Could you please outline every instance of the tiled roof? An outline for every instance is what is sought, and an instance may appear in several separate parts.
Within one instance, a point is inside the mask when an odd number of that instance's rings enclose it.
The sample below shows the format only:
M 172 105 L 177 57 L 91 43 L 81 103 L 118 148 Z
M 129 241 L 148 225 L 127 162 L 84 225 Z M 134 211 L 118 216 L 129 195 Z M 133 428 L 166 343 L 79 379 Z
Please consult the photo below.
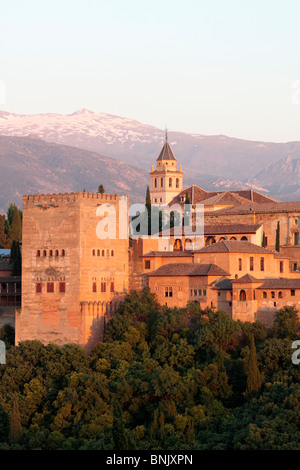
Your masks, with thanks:
M 189 199 L 191 204 L 195 204 L 200 203 L 205 199 L 207 199 L 207 191 L 195 185 L 193 185 L 187 188 L 186 188 L 179 193 L 178 194 L 175 198 L 170 201 L 169 206 L 173 204 L 184 204 L 181 200 L 182 197 L 185 197 L 186 193 L 188 193 Z
M 248 200 L 248 201 L 252 201 L 255 203 L 265 203 L 276 202 L 275 200 L 268 197 L 256 191 L 250 189 L 248 190 L 236 190 L 230 191 L 231 194 L 240 196 L 241 197 Z M 207 198 L 208 197 L 209 198 L 214 196 L 218 194 L 220 194 L 220 192 L 208 192 Z
M 226 204 L 234 205 L 247 203 L 249 202 L 246 198 L 242 197 L 239 195 L 232 192 L 222 192 L 218 194 L 217 194 L 202 201 L 202 204 L 204 204 L 204 206 L 217 205 L 228 205 Z
M 165 142 L 157 160 L 157 161 L 164 160 L 176 160 L 176 159 L 170 146 L 167 140 Z
M 258 213 L 276 213 L 285 212 L 283 213 L 292 212 L 300 212 L 300 200 L 295 202 L 278 202 L 258 203 L 254 203 L 256 202 L 245 204 L 241 204 L 231 207 L 222 209 L 214 213 L 217 215 L 233 214 Z
M 241 282 L 243 283 L 248 282 L 246 283 L 258 282 L 262 282 L 262 281 L 247 273 L 247 274 L 238 279 L 235 279 L 231 282 L 237 282 L 237 283 Z
M 220 253 L 224 252 L 245 253 L 255 253 L 270 254 L 274 254 L 274 252 L 259 246 L 246 241 L 223 240 L 213 244 L 202 248 L 195 253 Z
M 300 289 L 300 278 L 298 279 L 279 278 L 276 278 L 272 279 L 265 279 L 263 283 L 258 289 Z
M 224 290 L 232 290 L 232 280 L 227 278 L 222 278 L 215 281 L 212 283 L 213 287 L 212 287 L 213 289 Z
M 152 251 L 143 255 L 143 257 L 185 257 L 189 257 L 193 256 L 191 251 Z
M 173 263 L 162 266 L 156 270 L 147 275 L 153 277 L 158 276 L 228 276 L 229 274 L 219 266 L 214 264 L 205 264 L 183 263 Z

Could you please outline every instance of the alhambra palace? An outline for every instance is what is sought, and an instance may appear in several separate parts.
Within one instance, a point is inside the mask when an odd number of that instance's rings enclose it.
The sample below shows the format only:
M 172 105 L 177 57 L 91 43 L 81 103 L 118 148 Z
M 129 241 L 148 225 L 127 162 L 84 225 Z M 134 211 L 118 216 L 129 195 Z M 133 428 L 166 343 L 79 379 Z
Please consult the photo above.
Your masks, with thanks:
M 9 293 L 7 285 L 11 285 L 11 297 L 21 299 L 21 309 L 15 309 L 14 323 L 17 345 L 20 341 L 37 339 L 46 344 L 52 342 L 60 345 L 71 343 L 82 345 L 88 350 L 101 340 L 106 324 L 126 294 L 132 290 L 147 286 L 155 293 L 160 304 L 172 307 L 184 307 L 190 302 L 196 303 L 203 309 L 210 307 L 227 312 L 233 319 L 251 322 L 258 320 L 268 325 L 272 324 L 275 311 L 285 305 L 300 307 L 300 246 L 299 242 L 300 202 L 278 202 L 253 190 L 208 192 L 194 185 L 187 188 L 183 188 L 183 173 L 167 139 L 150 173 L 151 183 L 150 189 L 151 203 L 184 206 L 187 197 L 193 208 L 200 203 L 204 209 L 204 234 L 202 246 L 196 246 L 196 235 L 179 236 L 173 227 L 167 235 L 161 231 L 157 237 L 140 236 L 130 241 L 127 224 L 126 236 L 100 240 L 95 231 L 100 219 L 95 212 L 100 205 L 109 204 L 115 208 L 118 235 L 121 216 L 129 223 L 129 196 L 82 192 L 59 194 L 24 195 L 23 200 L 22 276 L 22 295 L 20 295 L 20 280 L 7 277 L 9 273 L 3 268 L 4 262 L 0 263 L 0 297 Z M 280 247 L 276 249 L 276 233 L 280 235 L 279 243 Z M 120 214 L 120 201 L 123 208 Z

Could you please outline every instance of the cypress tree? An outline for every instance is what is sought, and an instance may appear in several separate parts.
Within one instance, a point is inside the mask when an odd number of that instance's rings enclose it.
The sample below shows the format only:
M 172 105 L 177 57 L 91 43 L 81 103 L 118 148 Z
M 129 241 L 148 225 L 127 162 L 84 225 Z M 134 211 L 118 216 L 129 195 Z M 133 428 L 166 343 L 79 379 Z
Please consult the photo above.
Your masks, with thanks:
M 259 390 L 261 386 L 261 376 L 258 368 L 257 361 L 256 351 L 254 339 L 254 335 L 253 334 L 251 335 L 250 352 L 248 361 L 247 374 L 247 386 L 246 393 L 250 393 Z
M 128 450 L 128 440 L 124 423 L 122 410 L 120 405 L 116 400 L 113 405 L 113 425 L 112 430 L 114 445 L 114 450 Z
M 276 237 L 275 250 L 279 252 L 280 250 L 280 223 L 279 221 L 277 222 Z
M 145 204 L 148 216 L 148 235 L 151 235 L 151 209 L 152 211 L 151 204 L 151 199 L 149 186 L 147 186 L 146 195 L 146 199 Z
M 105 191 L 104 187 L 101 183 L 98 188 L 98 193 L 104 194 L 105 192 Z
M 22 434 L 22 430 L 21 419 L 17 400 L 16 399 L 13 403 L 13 407 L 12 412 L 10 418 L 10 426 L 9 439 L 10 443 L 17 443 L 21 438 Z
M 7 240 L 5 230 L 5 217 L 4 215 L 0 215 L 0 248 L 5 248 L 6 246 Z
M 20 246 L 18 242 L 14 240 L 12 243 L 11 250 L 10 261 L 12 265 L 12 275 L 15 276 L 21 276 L 22 263 L 21 258 L 21 253 Z
M 266 245 L 266 238 L 265 233 L 263 230 L 262 243 L 262 247 L 264 247 L 265 249 Z
M 8 237 L 7 237 L 10 244 L 14 241 L 14 240 L 19 242 L 22 238 L 22 224 L 21 220 L 20 211 L 16 208 L 13 213 L 12 217 L 11 222 L 8 229 Z

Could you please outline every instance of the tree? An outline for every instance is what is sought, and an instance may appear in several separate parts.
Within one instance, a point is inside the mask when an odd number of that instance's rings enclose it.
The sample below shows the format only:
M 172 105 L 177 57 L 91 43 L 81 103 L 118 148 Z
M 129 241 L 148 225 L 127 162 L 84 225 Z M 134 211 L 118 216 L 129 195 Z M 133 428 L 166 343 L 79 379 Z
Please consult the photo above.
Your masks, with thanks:
M 265 233 L 263 230 L 262 241 L 262 247 L 264 247 L 265 249 L 266 245 L 266 238 Z
M 0 248 L 5 248 L 7 241 L 5 230 L 5 217 L 4 215 L 0 215 Z
M 103 194 L 105 193 L 105 190 L 103 185 L 101 183 L 98 188 L 98 193 Z
M 252 334 L 251 338 L 250 351 L 248 362 L 246 370 L 247 374 L 247 386 L 246 393 L 251 393 L 260 389 L 261 385 L 261 376 L 258 368 L 257 361 L 256 351 L 254 339 L 254 335 Z
M 15 276 L 21 276 L 22 265 L 21 256 L 21 252 L 19 243 L 17 241 L 13 240 L 12 244 L 11 249 L 10 261 L 12 265 L 12 275 Z
M 300 331 L 300 322 L 297 309 L 296 310 L 295 304 L 291 306 L 285 306 L 280 309 L 276 311 L 272 329 L 274 336 L 278 338 L 287 338 L 296 339 Z
M 112 430 L 114 445 L 114 450 L 120 451 L 121 450 L 128 450 L 128 438 L 126 432 L 125 425 L 123 419 L 123 415 L 122 410 L 119 403 L 115 399 L 113 406 L 113 426 Z
M 10 419 L 10 427 L 9 440 L 12 444 L 16 443 L 21 439 L 22 433 L 22 429 L 21 420 L 18 403 L 16 399 L 13 403 L 13 407 Z
M 275 250 L 279 252 L 280 250 L 280 223 L 279 221 L 277 222 L 276 235 Z
M 151 207 L 151 199 L 149 186 L 147 186 L 146 195 L 146 207 Z
M 11 223 L 9 223 L 8 231 L 8 235 L 7 237 L 10 244 L 14 241 L 18 241 L 17 242 L 21 241 L 22 237 L 22 223 L 21 218 L 20 211 L 16 208 L 13 212 L 11 220 Z M 8 219 L 8 223 L 9 221 L 11 219 Z

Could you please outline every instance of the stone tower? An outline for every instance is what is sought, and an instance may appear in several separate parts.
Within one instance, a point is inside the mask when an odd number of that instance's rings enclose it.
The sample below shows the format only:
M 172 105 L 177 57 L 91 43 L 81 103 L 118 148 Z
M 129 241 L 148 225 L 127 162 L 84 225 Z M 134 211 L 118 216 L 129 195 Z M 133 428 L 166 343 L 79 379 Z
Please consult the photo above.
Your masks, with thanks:
M 177 161 L 168 141 L 168 137 L 166 132 L 165 142 L 159 155 L 156 162 L 156 168 L 154 171 L 153 165 L 150 173 L 151 181 L 151 187 L 150 192 L 152 204 L 168 204 L 182 189 L 183 173 L 180 166 L 179 170 L 177 170 Z
M 36 339 L 45 344 L 52 342 L 58 345 L 70 343 L 78 344 L 89 350 L 101 339 L 106 322 L 114 312 L 118 304 L 128 290 L 128 197 L 115 195 L 85 192 L 81 193 L 36 195 L 27 195 L 23 197 L 22 301 L 22 309 L 16 316 L 16 344 L 22 341 Z M 116 236 L 99 238 L 98 225 L 104 220 L 107 208 L 113 208 L 115 212 L 116 228 Z

